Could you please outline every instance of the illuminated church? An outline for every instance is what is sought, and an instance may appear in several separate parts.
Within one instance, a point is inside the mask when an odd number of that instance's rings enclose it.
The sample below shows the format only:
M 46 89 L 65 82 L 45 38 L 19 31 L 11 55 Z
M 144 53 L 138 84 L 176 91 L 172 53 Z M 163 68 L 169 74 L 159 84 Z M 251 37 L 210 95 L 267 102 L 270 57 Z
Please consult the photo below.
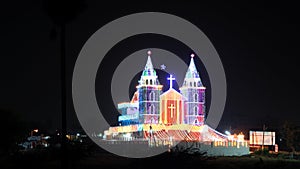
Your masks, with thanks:
M 201 126 L 204 125 L 205 115 L 205 88 L 202 83 L 194 62 L 193 55 L 191 55 L 190 63 L 184 79 L 183 85 L 180 88 L 180 93 L 173 88 L 173 80 L 175 80 L 171 74 L 168 78 L 170 85 L 169 89 L 163 93 L 162 90 L 163 86 L 159 82 L 157 74 L 152 64 L 150 51 L 148 51 L 148 57 L 147 62 L 143 71 L 136 90 L 131 101 L 118 104 L 118 108 L 121 110 L 122 114 L 118 119 L 122 126 L 136 124 L 159 124 L 168 126 L 173 125 L 185 124 Z
M 237 139 L 230 135 L 225 135 L 208 126 L 205 122 L 205 88 L 202 83 L 194 62 L 194 55 L 191 55 L 190 63 L 185 75 L 182 85 L 177 92 L 173 87 L 173 81 L 175 78 L 171 75 L 167 78 L 170 82 L 169 89 L 164 92 L 162 91 L 163 87 L 159 82 L 157 74 L 153 67 L 151 59 L 151 52 L 148 50 L 148 59 L 137 86 L 134 94 L 130 102 L 118 103 L 118 109 L 122 111 L 118 119 L 120 126 L 110 126 L 109 129 L 104 131 L 104 140 L 113 142 L 113 145 L 118 144 L 128 144 L 124 142 L 129 141 L 138 145 L 143 141 L 150 146 L 174 146 L 180 143 L 184 147 L 192 145 L 184 143 L 192 143 L 196 142 L 202 144 L 198 148 L 210 155 L 238 155 L 249 154 L 249 149 L 247 141 L 244 141 L 244 135 L 238 135 Z

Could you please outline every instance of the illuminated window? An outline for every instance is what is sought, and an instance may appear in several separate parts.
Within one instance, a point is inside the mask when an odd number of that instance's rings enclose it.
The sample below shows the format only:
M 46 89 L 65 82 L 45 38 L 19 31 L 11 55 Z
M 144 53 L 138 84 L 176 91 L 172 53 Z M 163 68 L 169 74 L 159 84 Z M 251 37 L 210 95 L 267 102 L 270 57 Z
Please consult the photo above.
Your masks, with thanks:
M 201 86 L 201 84 L 199 80 L 198 82 L 198 86 Z
M 151 117 L 151 122 L 152 124 L 156 122 L 155 121 L 153 117 Z
M 197 115 L 198 113 L 198 106 L 195 106 L 194 109 L 194 115 Z
M 149 100 L 154 101 L 155 101 L 155 92 L 153 91 L 151 91 L 149 95 Z
M 198 94 L 196 92 L 194 95 L 194 102 L 198 102 Z
M 154 114 L 155 112 L 155 107 L 152 103 L 149 107 L 149 111 L 148 114 Z

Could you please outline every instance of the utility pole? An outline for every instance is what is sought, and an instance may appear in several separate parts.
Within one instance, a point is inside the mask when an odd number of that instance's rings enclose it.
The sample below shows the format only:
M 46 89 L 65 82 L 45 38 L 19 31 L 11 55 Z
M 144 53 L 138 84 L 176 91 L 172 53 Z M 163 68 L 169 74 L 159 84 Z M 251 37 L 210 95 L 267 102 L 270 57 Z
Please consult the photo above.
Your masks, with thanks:
M 263 130 L 262 143 L 262 152 L 263 154 L 264 146 L 264 137 L 266 128 L 264 123 L 263 125 Z
M 63 22 L 63 24 L 61 24 L 61 28 L 60 45 L 61 57 L 60 55 L 61 61 L 60 65 L 61 71 L 61 110 L 62 126 L 61 137 L 62 141 L 61 139 L 62 160 L 61 167 L 64 169 L 68 168 L 68 160 L 67 147 L 66 142 L 67 144 L 66 136 L 67 132 L 66 105 L 66 61 L 66 35 L 65 37 L 66 32 L 65 27 L 66 26 Z

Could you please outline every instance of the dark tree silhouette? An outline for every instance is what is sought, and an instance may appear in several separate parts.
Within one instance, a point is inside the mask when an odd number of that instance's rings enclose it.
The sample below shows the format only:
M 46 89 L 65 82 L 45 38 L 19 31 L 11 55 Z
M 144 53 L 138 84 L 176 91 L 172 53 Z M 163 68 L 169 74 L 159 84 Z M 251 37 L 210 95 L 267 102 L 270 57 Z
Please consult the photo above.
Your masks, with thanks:
M 296 126 L 290 122 L 286 121 L 285 121 L 283 125 L 282 131 L 282 135 L 287 147 L 288 148 L 290 149 L 292 157 L 293 157 L 294 154 L 299 143 L 299 138 L 300 130 L 296 128 Z
M 11 153 L 17 150 L 17 143 L 21 142 L 24 137 L 28 134 L 29 128 L 27 124 L 21 120 L 21 115 L 11 110 L 4 109 L 0 109 L 1 118 L 0 119 L 0 128 L 2 129 L 1 133 L 0 146 L 0 156 L 3 155 L 8 155 L 8 153 Z
M 73 20 L 82 12 L 83 12 L 86 7 L 84 0 L 44 0 L 44 4 L 43 6 L 46 13 L 52 20 L 55 26 L 57 26 L 60 30 L 60 56 L 61 64 L 60 62 L 61 68 L 61 107 L 62 129 L 62 138 L 61 142 L 62 148 L 61 146 L 62 154 L 62 168 L 67 168 L 68 166 L 67 150 L 66 145 L 66 140 L 65 136 L 67 132 L 66 107 L 66 51 L 66 25 Z M 52 36 L 50 38 L 57 34 L 55 29 L 51 33 Z

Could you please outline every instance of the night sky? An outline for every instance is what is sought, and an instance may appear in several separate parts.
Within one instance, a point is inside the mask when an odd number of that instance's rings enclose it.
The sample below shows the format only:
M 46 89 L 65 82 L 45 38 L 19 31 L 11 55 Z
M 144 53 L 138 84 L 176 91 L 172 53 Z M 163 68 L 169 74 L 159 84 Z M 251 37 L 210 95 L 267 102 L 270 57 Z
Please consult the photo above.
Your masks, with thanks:
M 66 52 L 67 62 L 66 66 L 67 86 L 67 124 L 69 129 L 79 129 L 80 126 L 73 108 L 71 90 L 72 74 L 76 59 L 81 49 L 90 36 L 101 27 L 109 22 L 122 16 L 138 12 L 163 12 L 173 14 L 188 20 L 202 30 L 210 40 L 216 49 L 222 61 L 225 70 L 227 82 L 227 100 L 225 110 L 218 129 L 222 132 L 230 127 L 239 131 L 246 131 L 252 129 L 260 129 L 264 123 L 271 129 L 280 127 L 285 120 L 300 124 L 299 111 L 299 62 L 297 61 L 299 44 L 299 20 L 297 16 L 295 4 L 266 4 L 260 3 L 254 4 L 204 3 L 176 3 L 172 2 L 163 4 L 150 1 L 138 4 L 116 4 L 110 5 L 92 1 L 85 1 L 85 10 L 66 25 Z M 60 62 L 59 29 L 53 23 L 43 7 L 43 1 L 37 1 L 1 2 L 1 25 L 0 29 L 1 53 L 0 69 L 1 74 L 0 99 L 0 108 L 11 110 L 21 115 L 22 119 L 27 122 L 36 124 L 53 130 L 61 127 L 60 102 Z M 104 79 L 96 79 L 96 86 L 97 98 L 105 101 L 101 110 L 113 111 L 111 96 L 101 92 L 101 84 L 111 80 L 111 74 L 124 57 L 137 50 L 154 47 L 166 49 L 183 56 L 188 56 L 192 51 L 187 47 L 177 48 L 181 45 L 173 39 L 156 35 L 140 35 L 121 41 L 106 55 L 115 54 L 121 57 L 114 60 L 107 59 L 97 73 L 100 74 L 106 71 Z M 199 70 L 205 85 L 209 88 L 209 77 L 205 77 L 205 70 Z M 108 114 L 106 119 L 112 123 L 117 120 L 116 114 Z M 132 79 L 134 85 L 136 79 Z M 201 64 L 199 59 L 196 63 Z

